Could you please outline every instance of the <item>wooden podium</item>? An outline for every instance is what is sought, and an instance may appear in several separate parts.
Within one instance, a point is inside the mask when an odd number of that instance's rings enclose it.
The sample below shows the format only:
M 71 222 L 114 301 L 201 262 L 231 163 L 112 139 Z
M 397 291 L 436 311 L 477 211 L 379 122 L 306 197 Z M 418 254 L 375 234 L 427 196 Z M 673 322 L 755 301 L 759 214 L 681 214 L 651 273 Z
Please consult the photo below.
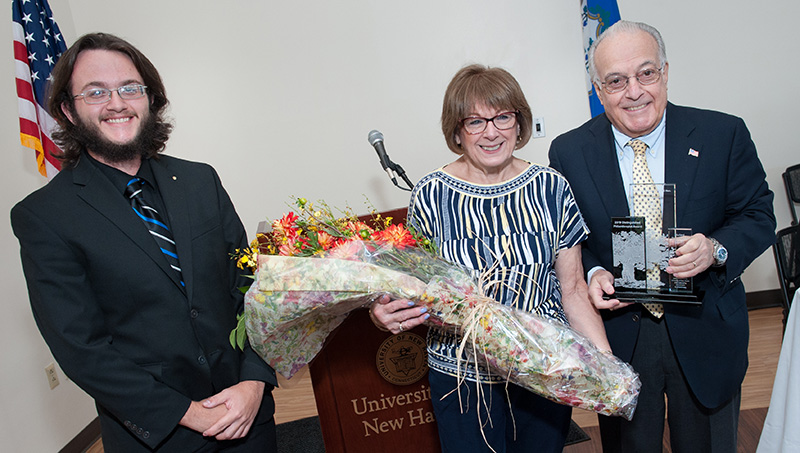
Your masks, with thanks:
M 397 335 L 381 331 L 374 326 L 366 309 L 360 309 L 351 313 L 328 339 L 323 349 L 309 365 L 325 448 L 328 453 L 395 453 L 441 453 L 427 376 L 427 354 L 426 343 L 427 327 L 421 326 Z M 380 213 L 383 218 L 391 217 L 394 223 L 405 223 L 406 208 Z M 361 221 L 369 221 L 372 216 L 361 216 Z
M 310 372 L 325 445 L 327 453 L 375 453 L 440 452 L 437 428 L 433 413 L 427 376 L 426 327 L 422 326 L 396 335 L 378 330 L 371 321 L 367 309 L 360 309 L 351 313 L 345 321 L 328 339 L 324 348 L 310 364 Z

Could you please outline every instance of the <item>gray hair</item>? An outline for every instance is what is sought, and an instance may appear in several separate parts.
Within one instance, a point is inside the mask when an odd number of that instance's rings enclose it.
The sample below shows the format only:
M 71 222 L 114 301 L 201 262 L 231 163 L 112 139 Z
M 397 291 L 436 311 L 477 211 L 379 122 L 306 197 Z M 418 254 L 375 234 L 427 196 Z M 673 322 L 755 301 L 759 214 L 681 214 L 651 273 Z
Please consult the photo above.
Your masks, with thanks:
M 667 61 L 665 45 L 659 31 L 655 28 L 645 23 L 620 20 L 604 31 L 591 46 L 588 53 L 588 69 L 591 80 L 596 83 L 600 83 L 594 58 L 596 49 L 601 42 L 605 39 L 620 33 L 627 33 L 641 31 L 649 34 L 657 42 L 658 50 L 659 66 L 663 66 Z

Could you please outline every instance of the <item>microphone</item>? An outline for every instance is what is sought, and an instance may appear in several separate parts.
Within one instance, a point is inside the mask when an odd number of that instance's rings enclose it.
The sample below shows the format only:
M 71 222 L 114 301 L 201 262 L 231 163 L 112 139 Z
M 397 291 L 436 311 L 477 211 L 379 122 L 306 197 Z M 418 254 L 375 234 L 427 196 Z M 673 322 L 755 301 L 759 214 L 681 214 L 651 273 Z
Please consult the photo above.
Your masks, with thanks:
M 377 130 L 371 130 L 368 135 L 368 141 L 375 149 L 379 157 L 383 169 L 395 185 L 397 185 L 396 177 L 393 172 L 393 165 L 386 152 L 383 142 L 384 138 L 382 133 Z
M 375 149 L 379 157 L 382 167 L 389 177 L 395 186 L 403 190 L 410 191 L 413 189 L 413 185 L 405 173 L 404 169 L 399 165 L 390 160 L 383 144 L 383 134 L 377 130 L 372 130 L 368 135 L 368 141 Z M 398 175 L 408 187 L 402 187 L 397 181 Z

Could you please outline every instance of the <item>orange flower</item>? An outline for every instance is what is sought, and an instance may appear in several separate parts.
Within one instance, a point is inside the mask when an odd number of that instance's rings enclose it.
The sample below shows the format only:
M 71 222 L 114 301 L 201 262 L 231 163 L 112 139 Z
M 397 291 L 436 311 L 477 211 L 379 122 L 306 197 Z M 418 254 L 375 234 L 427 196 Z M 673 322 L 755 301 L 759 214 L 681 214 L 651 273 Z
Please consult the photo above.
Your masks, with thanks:
M 289 212 L 280 219 L 273 222 L 272 226 L 274 232 L 277 237 L 292 237 L 296 236 L 296 230 L 300 227 L 296 224 L 298 217 L 294 212 Z
M 360 221 L 351 221 L 346 224 L 345 229 L 353 234 L 357 238 L 364 240 L 370 239 L 370 236 L 374 234 L 374 229 L 369 226 L 365 223 Z
M 279 248 L 279 255 L 286 256 L 301 256 L 304 251 L 308 250 L 308 239 L 298 236 L 293 239 L 290 239 L 284 242 Z
M 319 231 L 317 234 L 317 240 L 322 250 L 328 250 L 334 247 L 339 244 L 339 239 L 323 231 Z
M 299 254 L 299 250 L 295 246 L 295 242 L 290 242 L 282 245 L 278 248 L 278 255 L 283 256 L 295 256 Z
M 346 240 L 341 242 L 336 247 L 328 251 L 326 255 L 329 258 L 351 260 L 361 251 L 361 242 L 357 240 Z
M 374 240 L 387 242 L 399 249 L 416 245 L 416 242 L 412 234 L 401 224 L 399 225 L 390 225 L 384 230 L 375 232 L 372 236 Z

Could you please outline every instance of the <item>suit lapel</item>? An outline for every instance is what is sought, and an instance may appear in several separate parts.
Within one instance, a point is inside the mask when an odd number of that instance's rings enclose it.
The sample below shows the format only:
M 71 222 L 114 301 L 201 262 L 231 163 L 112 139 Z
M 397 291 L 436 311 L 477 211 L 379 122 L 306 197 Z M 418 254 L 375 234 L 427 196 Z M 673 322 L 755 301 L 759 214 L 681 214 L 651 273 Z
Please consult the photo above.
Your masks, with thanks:
M 667 111 L 666 133 L 665 142 L 665 182 L 676 184 L 676 193 L 677 213 L 676 226 L 682 226 L 683 215 L 690 195 L 700 161 L 703 156 L 702 150 L 703 146 L 699 139 L 693 138 L 695 126 L 678 107 L 668 102 Z
M 96 168 L 84 159 L 81 159 L 73 170 L 73 183 L 79 187 L 78 196 L 111 222 L 129 238 L 133 244 L 141 249 L 174 283 L 180 287 L 176 274 L 166 261 L 157 244 L 141 221 L 135 214 L 121 192 Z M 108 253 L 115 253 L 112 249 Z M 181 257 L 181 262 L 183 267 L 183 258 Z
M 114 224 L 151 258 L 157 263 L 164 260 L 159 249 L 147 230 L 142 224 L 117 188 L 85 159 L 81 159 L 73 170 L 73 183 L 81 187 L 78 192 L 78 196 Z M 114 253 L 110 249 L 109 253 Z
M 587 147 L 582 154 L 585 156 L 590 175 L 595 185 L 601 201 L 609 217 L 627 216 L 629 212 L 628 202 L 626 197 L 610 124 L 605 115 L 593 123 L 589 130 L 594 136 L 594 140 Z
M 177 249 L 187 294 L 191 294 L 190 290 L 193 284 L 192 267 L 193 255 L 192 257 L 190 218 L 187 202 L 185 198 L 187 192 L 183 182 L 173 168 L 163 158 L 158 160 L 151 160 L 151 168 L 163 201 L 166 207 L 169 223 Z

